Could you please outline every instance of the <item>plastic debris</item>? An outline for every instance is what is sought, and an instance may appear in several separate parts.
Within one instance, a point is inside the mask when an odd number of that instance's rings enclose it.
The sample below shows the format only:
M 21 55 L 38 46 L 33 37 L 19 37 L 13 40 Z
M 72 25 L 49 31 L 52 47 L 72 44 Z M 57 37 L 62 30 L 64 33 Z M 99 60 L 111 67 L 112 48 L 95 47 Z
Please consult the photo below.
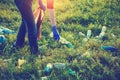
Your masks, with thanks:
M 78 56 L 78 60 L 84 57 L 90 57 L 91 53 L 88 51 L 84 53 L 79 57 Z
M 65 69 L 66 66 L 65 63 L 53 63 L 53 67 L 59 69 Z
M 85 34 L 81 32 L 79 32 L 80 37 L 81 36 L 85 36 Z
M 71 42 L 67 41 L 65 38 L 61 37 L 60 38 L 59 42 L 66 45 L 68 48 L 73 48 L 74 47 Z
M 0 33 L 9 34 L 15 34 L 15 32 L 14 31 L 7 28 L 1 27 L 0 25 Z
M 76 72 L 71 69 L 69 69 L 68 72 L 69 75 L 74 76 L 76 75 Z
M 50 75 L 53 67 L 54 66 L 50 63 L 48 63 L 44 70 L 44 74 L 47 76 Z
M 42 77 L 41 76 L 41 80 L 48 80 L 48 77 L 46 76 Z
M 89 39 L 91 36 L 92 31 L 90 30 L 88 30 L 87 33 L 87 38 Z
M 40 49 L 38 50 L 43 51 L 47 49 L 47 45 L 43 45 L 38 48 Z
M 65 38 L 61 37 L 60 38 L 59 42 L 66 45 L 68 48 L 74 48 L 74 47 L 71 42 L 67 41 Z M 51 37 L 53 37 L 53 33 L 51 31 L 50 36 Z
M 101 47 L 104 51 L 105 50 L 113 52 L 117 50 L 115 47 L 111 46 L 103 46 Z
M 105 36 L 105 31 L 107 30 L 106 26 L 103 26 L 100 34 L 98 34 L 100 35 L 95 37 L 101 39 Z
M 87 42 L 88 40 L 88 38 L 83 38 L 83 42 Z
M 22 59 L 18 59 L 18 68 L 22 68 L 20 67 L 27 61 L 23 59 Z
M 4 30 L 0 29 L 0 34 L 4 34 L 3 33 L 2 31 Z
M 69 48 L 74 48 L 74 45 L 73 47 L 72 43 L 69 42 L 65 45 Z
M 103 26 L 101 32 L 105 32 L 107 30 L 106 26 Z
M 0 44 L 4 44 L 6 41 L 6 39 L 4 35 L 0 35 Z

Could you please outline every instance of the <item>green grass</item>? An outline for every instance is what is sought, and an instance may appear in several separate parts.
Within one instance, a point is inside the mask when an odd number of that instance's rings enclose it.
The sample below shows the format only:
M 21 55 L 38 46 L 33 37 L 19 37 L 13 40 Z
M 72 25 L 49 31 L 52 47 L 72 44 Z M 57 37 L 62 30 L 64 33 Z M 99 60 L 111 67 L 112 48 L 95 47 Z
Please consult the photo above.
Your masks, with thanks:
M 41 80 L 41 76 L 42 77 L 45 75 L 44 70 L 47 64 L 50 63 L 65 63 L 67 68 L 63 69 L 53 69 L 51 73 L 48 77 L 49 79 L 47 80 L 119 80 L 120 70 L 120 35 L 119 37 L 120 31 L 120 20 L 119 11 L 120 7 L 118 5 L 120 4 L 118 0 L 64 0 L 58 0 L 60 1 L 55 0 L 55 13 L 57 25 L 58 30 L 61 36 L 72 43 L 74 46 L 74 48 L 69 48 L 65 45 L 64 45 L 57 41 L 54 41 L 50 36 L 51 31 L 51 27 L 50 22 L 48 16 L 48 11 L 46 11 L 43 23 L 42 24 L 42 39 L 38 42 L 39 46 L 46 45 L 46 48 L 41 50 L 40 56 L 35 56 L 30 54 L 28 42 L 27 38 L 25 44 L 24 48 L 18 50 L 14 50 L 10 56 L 11 46 L 16 39 L 16 37 L 19 26 L 21 22 L 21 19 L 20 14 L 18 10 L 13 2 L 13 0 L 2 0 L 4 1 L 0 1 L 0 26 L 1 26 L 14 30 L 16 33 L 15 35 L 4 35 L 7 39 L 6 43 L 2 45 L 0 45 L 0 80 Z M 99 35 L 100 32 L 102 28 L 102 26 L 106 26 L 107 28 L 106 34 L 103 40 L 97 40 L 96 41 L 95 36 Z M 84 37 L 79 35 L 79 32 L 83 32 L 86 36 L 87 34 L 87 30 L 91 29 L 92 31 L 92 36 L 87 42 L 83 41 Z M 103 45 L 110 45 L 115 47 L 118 51 L 113 52 L 102 50 L 101 47 Z M 25 59 L 27 62 L 23 64 L 21 69 L 18 68 L 18 59 Z M 76 72 L 75 76 L 70 75 L 68 72 L 69 68 Z M 35 10 L 38 5 L 36 1 L 34 1 L 33 4 L 33 11 Z M 72 64 L 70 66 L 69 60 L 71 60 Z M 86 53 L 88 52 L 85 56 L 81 56 Z M 112 33 L 116 36 L 114 37 L 113 35 L 112 37 Z M 11 59 L 7 61 L 4 60 L 7 59 Z

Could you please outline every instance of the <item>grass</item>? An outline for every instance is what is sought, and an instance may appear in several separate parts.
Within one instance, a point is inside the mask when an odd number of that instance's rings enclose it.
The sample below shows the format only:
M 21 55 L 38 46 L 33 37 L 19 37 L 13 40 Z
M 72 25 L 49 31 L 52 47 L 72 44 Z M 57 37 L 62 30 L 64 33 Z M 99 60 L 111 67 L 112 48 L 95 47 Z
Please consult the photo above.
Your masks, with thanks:
M 41 76 L 42 77 L 46 76 L 46 73 L 44 71 L 45 68 L 48 63 L 65 63 L 66 65 L 65 69 L 58 69 L 54 68 L 51 73 L 48 77 L 48 80 L 119 80 L 120 70 L 120 35 L 119 37 L 120 31 L 120 20 L 119 11 L 120 7 L 116 5 L 120 4 L 118 0 L 105 0 L 107 1 L 101 0 L 72 0 L 63 0 L 55 1 L 55 11 L 57 26 L 59 32 L 62 37 L 69 41 L 73 44 L 74 48 L 69 48 L 65 45 L 64 45 L 57 41 L 54 41 L 50 36 L 51 31 L 51 27 L 50 22 L 48 16 L 48 11 L 46 11 L 43 23 L 42 24 L 42 39 L 38 42 L 39 46 L 46 45 L 46 48 L 41 50 L 40 56 L 35 56 L 30 54 L 28 42 L 27 38 L 25 44 L 24 48 L 17 50 L 16 50 L 10 55 L 11 46 L 16 39 L 18 29 L 21 22 L 21 19 L 20 14 L 18 10 L 13 2 L 13 0 L 3 0 L 5 1 L 0 1 L 0 26 L 1 26 L 14 30 L 16 34 L 14 35 L 9 34 L 9 35 L 4 34 L 7 39 L 6 43 L 1 45 L 0 46 L 0 80 L 41 80 Z M 95 36 L 99 35 L 100 31 L 101 33 L 102 26 L 106 26 L 107 28 L 106 34 L 102 40 L 98 39 L 95 38 Z M 87 35 L 87 30 L 91 30 L 92 32 L 92 37 L 86 42 L 82 40 L 86 37 L 78 35 L 80 31 L 86 35 Z M 113 46 L 118 50 L 114 52 L 103 50 L 101 48 L 102 45 L 109 45 Z M 23 59 L 27 62 L 23 64 L 21 69 L 18 68 L 18 59 Z M 34 0 L 33 5 L 33 12 L 38 5 Z M 68 70 L 71 69 L 75 71 L 75 75 L 71 75 Z

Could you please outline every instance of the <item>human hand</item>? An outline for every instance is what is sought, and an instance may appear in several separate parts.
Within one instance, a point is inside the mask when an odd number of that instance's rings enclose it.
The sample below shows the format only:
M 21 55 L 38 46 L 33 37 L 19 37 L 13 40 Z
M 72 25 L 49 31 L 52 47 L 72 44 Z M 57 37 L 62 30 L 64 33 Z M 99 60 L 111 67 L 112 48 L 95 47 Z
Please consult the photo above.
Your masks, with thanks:
M 53 35 L 54 40 L 59 40 L 60 38 L 60 36 L 58 32 L 57 31 L 56 27 L 54 27 L 56 26 L 52 27 Z
M 40 8 L 44 11 L 46 11 L 46 7 L 43 3 L 41 6 L 40 4 Z

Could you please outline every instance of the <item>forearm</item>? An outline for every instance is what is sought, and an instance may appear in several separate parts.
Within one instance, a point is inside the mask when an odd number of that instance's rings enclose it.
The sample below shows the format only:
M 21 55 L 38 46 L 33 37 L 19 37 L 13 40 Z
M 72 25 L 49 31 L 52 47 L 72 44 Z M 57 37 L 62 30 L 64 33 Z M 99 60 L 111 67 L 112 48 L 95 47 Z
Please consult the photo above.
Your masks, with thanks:
M 38 0 L 39 5 L 42 6 L 43 6 L 43 1 L 42 0 Z
M 47 8 L 50 9 L 54 9 L 54 0 L 47 0 Z

